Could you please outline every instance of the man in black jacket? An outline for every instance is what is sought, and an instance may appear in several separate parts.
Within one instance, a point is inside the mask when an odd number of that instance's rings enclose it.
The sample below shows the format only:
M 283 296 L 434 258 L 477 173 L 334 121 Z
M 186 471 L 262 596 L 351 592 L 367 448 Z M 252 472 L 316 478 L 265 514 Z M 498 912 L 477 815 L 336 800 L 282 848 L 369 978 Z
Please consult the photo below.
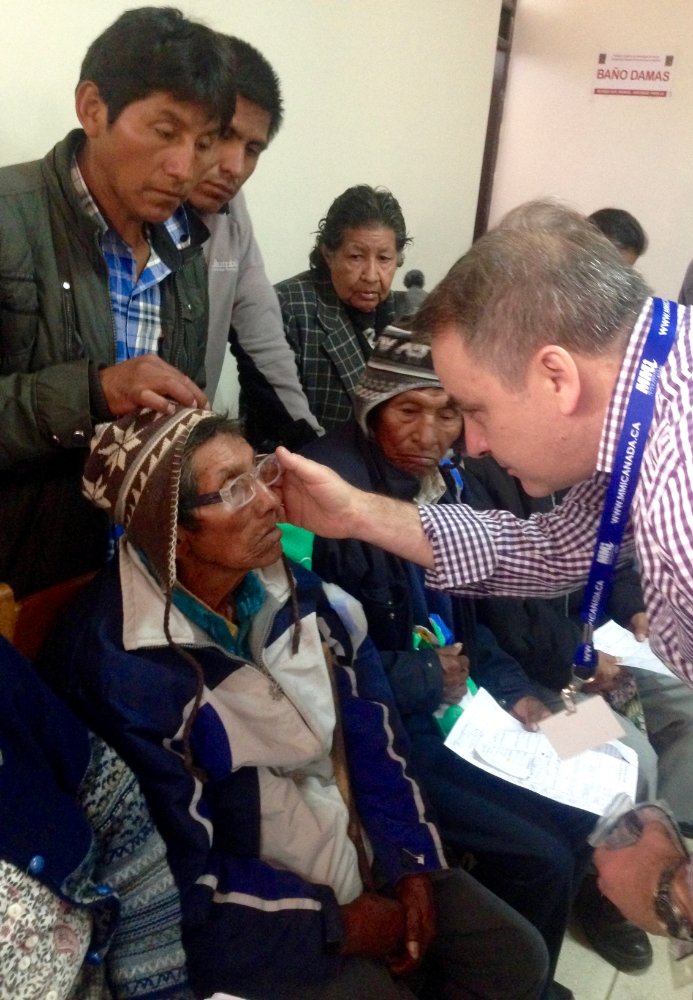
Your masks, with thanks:
M 94 425 L 145 406 L 166 412 L 173 400 L 188 405 L 204 405 L 204 357 L 207 323 L 206 276 L 201 246 L 207 231 L 180 207 L 209 161 L 217 136 L 228 127 L 235 104 L 233 73 L 228 51 L 210 29 L 189 21 L 174 9 L 148 7 L 125 12 L 92 43 L 84 59 L 74 100 L 81 129 L 71 133 L 42 160 L 0 169 L 0 395 L 3 429 L 0 447 L 0 579 L 8 581 L 20 595 L 100 565 L 108 551 L 105 522 L 79 494 L 81 469 Z

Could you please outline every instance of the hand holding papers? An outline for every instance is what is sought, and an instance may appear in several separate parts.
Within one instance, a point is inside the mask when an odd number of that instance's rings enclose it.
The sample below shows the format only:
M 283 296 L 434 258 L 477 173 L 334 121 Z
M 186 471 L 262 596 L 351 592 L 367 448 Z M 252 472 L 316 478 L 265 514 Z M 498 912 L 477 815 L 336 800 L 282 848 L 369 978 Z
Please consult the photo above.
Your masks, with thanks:
M 447 747 L 469 762 L 492 774 L 560 802 L 601 815 L 617 793 L 623 792 L 635 798 L 637 778 L 637 757 L 634 751 L 615 740 L 594 749 L 585 751 L 567 760 L 561 760 L 544 733 L 528 733 L 520 723 L 502 709 L 485 690 L 481 689 L 471 701 L 445 741 Z
M 594 631 L 594 644 L 596 648 L 617 657 L 621 663 L 633 667 L 647 670 L 669 676 L 670 672 L 666 666 L 652 651 L 648 640 L 638 641 L 632 633 L 611 620 Z

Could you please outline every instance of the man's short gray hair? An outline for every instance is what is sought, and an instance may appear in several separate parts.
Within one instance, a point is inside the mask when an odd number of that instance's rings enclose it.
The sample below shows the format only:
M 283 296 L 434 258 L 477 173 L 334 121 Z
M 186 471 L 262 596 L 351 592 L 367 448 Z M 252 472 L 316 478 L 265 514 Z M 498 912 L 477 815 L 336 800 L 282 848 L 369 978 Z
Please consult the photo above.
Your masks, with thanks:
M 511 387 L 523 384 L 529 358 L 543 345 L 552 343 L 589 356 L 609 353 L 625 340 L 650 292 L 641 276 L 622 261 L 615 247 L 581 215 L 554 200 L 529 202 L 511 211 L 498 226 L 480 238 L 453 267 L 428 297 L 412 322 L 418 335 L 431 336 L 451 325 L 456 328 L 473 358 Z

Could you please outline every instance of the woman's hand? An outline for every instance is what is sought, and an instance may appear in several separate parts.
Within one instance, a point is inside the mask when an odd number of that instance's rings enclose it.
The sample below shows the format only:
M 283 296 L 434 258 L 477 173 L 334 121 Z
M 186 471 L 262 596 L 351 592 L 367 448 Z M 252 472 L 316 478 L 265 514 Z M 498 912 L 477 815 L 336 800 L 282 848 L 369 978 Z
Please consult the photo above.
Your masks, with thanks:
M 454 643 L 454 644 L 436 649 L 440 662 L 443 675 L 443 701 L 448 704 L 458 704 L 467 692 L 467 681 L 469 677 L 470 662 L 468 657 L 462 654 L 462 643 Z

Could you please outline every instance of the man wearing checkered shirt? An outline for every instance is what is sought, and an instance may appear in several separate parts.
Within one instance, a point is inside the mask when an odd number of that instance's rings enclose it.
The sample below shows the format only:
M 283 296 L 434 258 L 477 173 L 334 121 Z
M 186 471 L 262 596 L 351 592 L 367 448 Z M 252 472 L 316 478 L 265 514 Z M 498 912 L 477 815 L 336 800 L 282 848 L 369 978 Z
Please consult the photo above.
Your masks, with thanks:
M 414 507 L 354 491 L 320 466 L 280 451 L 285 468 L 284 505 L 289 519 L 325 536 L 359 538 L 428 567 L 428 585 L 470 596 L 493 594 L 552 596 L 577 588 L 587 578 L 619 435 L 654 308 L 643 280 L 582 217 L 549 201 L 521 206 L 471 248 L 427 299 L 416 319 L 416 330 L 433 337 L 434 363 L 444 386 L 464 412 L 466 449 L 471 456 L 491 455 L 535 497 L 573 486 L 560 508 L 523 521 L 504 511 L 473 512 L 467 508 Z M 675 339 L 661 370 L 654 396 L 654 410 L 622 550 L 638 557 L 653 650 L 684 682 L 693 685 L 693 350 L 690 310 L 678 310 Z M 607 892 L 630 918 L 651 929 L 643 914 L 652 910 L 651 884 L 626 884 L 625 878 L 620 887 L 612 869 Z M 674 304 L 664 303 L 665 314 L 673 316 Z

